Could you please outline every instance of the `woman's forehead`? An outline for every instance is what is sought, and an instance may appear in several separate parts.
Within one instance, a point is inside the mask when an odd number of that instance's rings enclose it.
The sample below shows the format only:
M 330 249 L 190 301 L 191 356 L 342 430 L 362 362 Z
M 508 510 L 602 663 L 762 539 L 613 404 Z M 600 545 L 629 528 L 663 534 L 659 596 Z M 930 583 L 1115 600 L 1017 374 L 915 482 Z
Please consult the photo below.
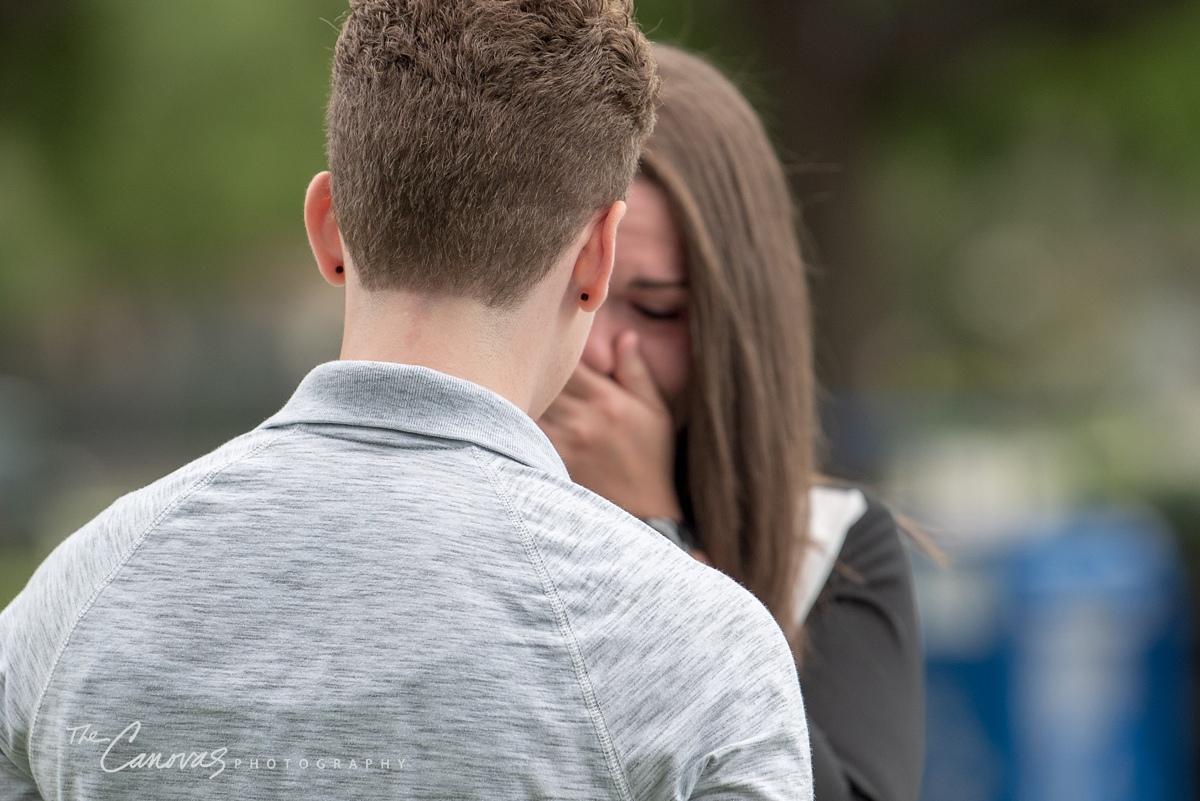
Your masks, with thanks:
M 657 185 L 644 178 L 637 178 L 627 194 L 627 212 L 618 231 L 616 254 L 615 277 L 629 284 L 637 284 L 640 289 L 677 287 L 687 280 L 680 230 L 674 218 L 666 193 Z

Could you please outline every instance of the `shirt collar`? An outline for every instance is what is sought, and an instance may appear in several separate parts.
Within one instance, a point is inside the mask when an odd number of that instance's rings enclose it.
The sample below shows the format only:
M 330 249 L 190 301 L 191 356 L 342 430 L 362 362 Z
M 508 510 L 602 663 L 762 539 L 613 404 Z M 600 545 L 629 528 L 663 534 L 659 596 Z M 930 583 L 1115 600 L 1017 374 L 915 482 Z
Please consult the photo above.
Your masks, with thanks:
M 477 384 L 424 367 L 386 362 L 341 360 L 318 365 L 304 378 L 284 408 L 261 424 L 260 429 L 302 424 L 334 424 L 387 429 L 471 443 L 534 467 L 569 479 L 565 466 L 547 437 L 528 415 L 502 396 Z

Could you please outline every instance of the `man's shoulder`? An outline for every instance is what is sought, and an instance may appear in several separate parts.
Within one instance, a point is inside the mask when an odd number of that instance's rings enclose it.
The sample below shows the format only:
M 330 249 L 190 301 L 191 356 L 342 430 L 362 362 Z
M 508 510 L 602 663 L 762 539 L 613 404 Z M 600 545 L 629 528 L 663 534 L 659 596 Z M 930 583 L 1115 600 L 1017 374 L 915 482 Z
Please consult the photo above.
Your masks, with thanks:
M 737 719 L 782 715 L 803 732 L 804 713 L 790 646 L 772 615 L 756 597 L 724 573 L 700 563 L 656 531 L 604 499 L 568 481 L 497 460 L 493 469 L 500 478 L 502 491 L 511 493 L 512 514 L 525 529 L 563 610 L 569 630 L 604 709 L 607 724 L 628 761 L 635 786 L 654 786 L 652 756 L 666 745 L 689 741 L 702 750 L 741 726 Z
M 509 495 L 514 523 L 525 528 L 572 619 L 572 624 L 584 645 L 594 632 L 597 644 L 619 649 L 618 642 L 652 638 L 675 649 L 676 656 L 691 652 L 704 653 L 706 662 L 727 646 L 742 653 L 749 641 L 771 641 L 772 647 L 784 638 L 770 612 L 749 591 L 720 571 L 701 564 L 655 530 L 611 502 L 570 481 L 505 460 L 496 459 L 494 470 L 500 477 L 502 491 Z M 736 641 L 730 638 L 730 632 L 738 632 Z
M 146 485 L 123 495 L 81 528 L 64 540 L 47 561 L 77 558 L 80 550 L 88 550 L 91 559 L 98 552 L 120 553 L 137 546 L 142 536 L 189 497 L 209 484 L 227 469 L 253 456 L 290 432 L 286 431 L 265 431 L 256 429 L 239 436 Z
M 36 599 L 37 604 L 53 603 L 59 613 L 66 613 L 68 607 L 81 607 L 92 593 L 114 573 L 147 533 L 185 499 L 230 466 L 262 449 L 280 436 L 280 432 L 264 432 L 256 430 L 240 436 L 147 485 L 122 495 L 87 523 L 64 539 L 41 564 L 23 591 L 6 612 L 22 612 L 19 600 L 27 603 Z
M 6 655 L 0 675 L 0 700 L 12 715 L 6 722 L 14 740 L 2 743 L 8 755 L 19 753 L 17 734 L 31 724 L 42 688 L 53 670 L 57 656 L 97 596 L 110 584 L 156 523 L 166 517 L 181 500 L 230 465 L 255 452 L 277 437 L 278 433 L 251 432 L 233 440 L 148 485 L 121 496 L 97 516 L 62 541 L 40 565 L 18 596 L 0 613 L 0 652 Z
M 562 535 L 573 540 L 581 540 L 592 534 L 604 537 L 664 539 L 640 521 L 609 501 L 562 476 L 512 460 L 488 451 L 477 450 L 482 468 L 508 508 L 513 523 L 531 533 L 542 535 Z

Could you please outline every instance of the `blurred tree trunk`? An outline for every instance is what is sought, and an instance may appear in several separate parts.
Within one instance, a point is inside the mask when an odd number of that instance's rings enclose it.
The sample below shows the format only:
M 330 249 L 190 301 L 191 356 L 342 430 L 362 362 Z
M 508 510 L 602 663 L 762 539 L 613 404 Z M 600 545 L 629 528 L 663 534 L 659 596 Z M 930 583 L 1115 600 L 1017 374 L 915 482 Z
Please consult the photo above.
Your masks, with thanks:
M 888 311 L 879 278 L 886 265 L 872 263 L 862 244 L 862 211 L 854 185 L 855 149 L 879 106 L 899 79 L 930 70 L 951 69 L 958 53 L 1007 28 L 1028 23 L 1055 24 L 1080 33 L 1147 14 L 1180 0 L 1147 0 L 1138 4 L 1120 0 L 863 0 L 740 0 L 739 7 L 754 38 L 761 44 L 780 123 L 778 132 L 787 161 L 798 166 L 792 183 L 803 210 L 815 308 L 818 371 L 823 384 L 835 390 L 856 388 L 855 355 L 871 321 Z
M 863 2 L 830 3 L 819 0 L 784 2 L 777 0 L 743 0 L 748 23 L 763 48 L 778 115 L 780 141 L 787 162 L 795 167 L 793 186 L 802 208 L 808 259 L 813 276 L 813 303 L 817 329 L 817 361 L 823 384 L 840 388 L 853 384 L 850 373 L 857 338 L 866 320 L 879 308 L 870 271 L 854 235 L 858 218 L 845 167 L 851 162 L 854 140 L 867 110 L 867 91 L 878 42 L 870 41 L 881 23 L 862 17 Z

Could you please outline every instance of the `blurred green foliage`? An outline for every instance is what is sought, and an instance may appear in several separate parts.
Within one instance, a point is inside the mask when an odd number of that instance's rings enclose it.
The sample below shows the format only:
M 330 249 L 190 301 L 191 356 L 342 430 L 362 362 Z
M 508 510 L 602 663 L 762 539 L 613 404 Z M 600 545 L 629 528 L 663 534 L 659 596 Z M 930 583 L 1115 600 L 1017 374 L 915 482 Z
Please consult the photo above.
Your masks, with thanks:
M 1200 187 L 1200 49 L 1200 5 L 1189 3 L 1149 13 L 1130 25 L 1092 35 L 1046 26 L 999 28 L 984 43 L 965 52 L 955 63 L 906 77 L 889 98 L 869 135 L 886 141 L 934 137 L 957 169 L 972 169 L 991 162 L 1018 147 L 1025 138 L 1047 129 L 1090 133 L 1107 140 L 1131 166 L 1144 167 L 1193 196 Z
M 0 27 L 0 297 L 6 309 L 59 302 L 63 293 L 77 293 L 107 281 L 195 286 L 221 284 L 222 255 L 283 236 L 302 236 L 299 208 L 307 180 L 323 166 L 323 114 L 335 21 L 345 4 L 328 0 L 213 0 L 203 3 L 160 3 L 141 0 L 72 0 L 34 4 L 8 12 Z
M 904 76 L 863 135 L 862 160 L 857 166 L 871 229 L 866 234 L 893 303 L 871 381 L 875 385 L 956 393 L 982 391 L 1036 395 L 1071 406 L 1074 414 L 1100 401 L 1182 391 L 1199 380 L 1187 320 L 1200 293 L 1200 90 L 1200 7 L 1190 4 L 1149 14 L 1120 29 L 1089 35 L 1043 27 L 1004 29 L 935 72 Z

